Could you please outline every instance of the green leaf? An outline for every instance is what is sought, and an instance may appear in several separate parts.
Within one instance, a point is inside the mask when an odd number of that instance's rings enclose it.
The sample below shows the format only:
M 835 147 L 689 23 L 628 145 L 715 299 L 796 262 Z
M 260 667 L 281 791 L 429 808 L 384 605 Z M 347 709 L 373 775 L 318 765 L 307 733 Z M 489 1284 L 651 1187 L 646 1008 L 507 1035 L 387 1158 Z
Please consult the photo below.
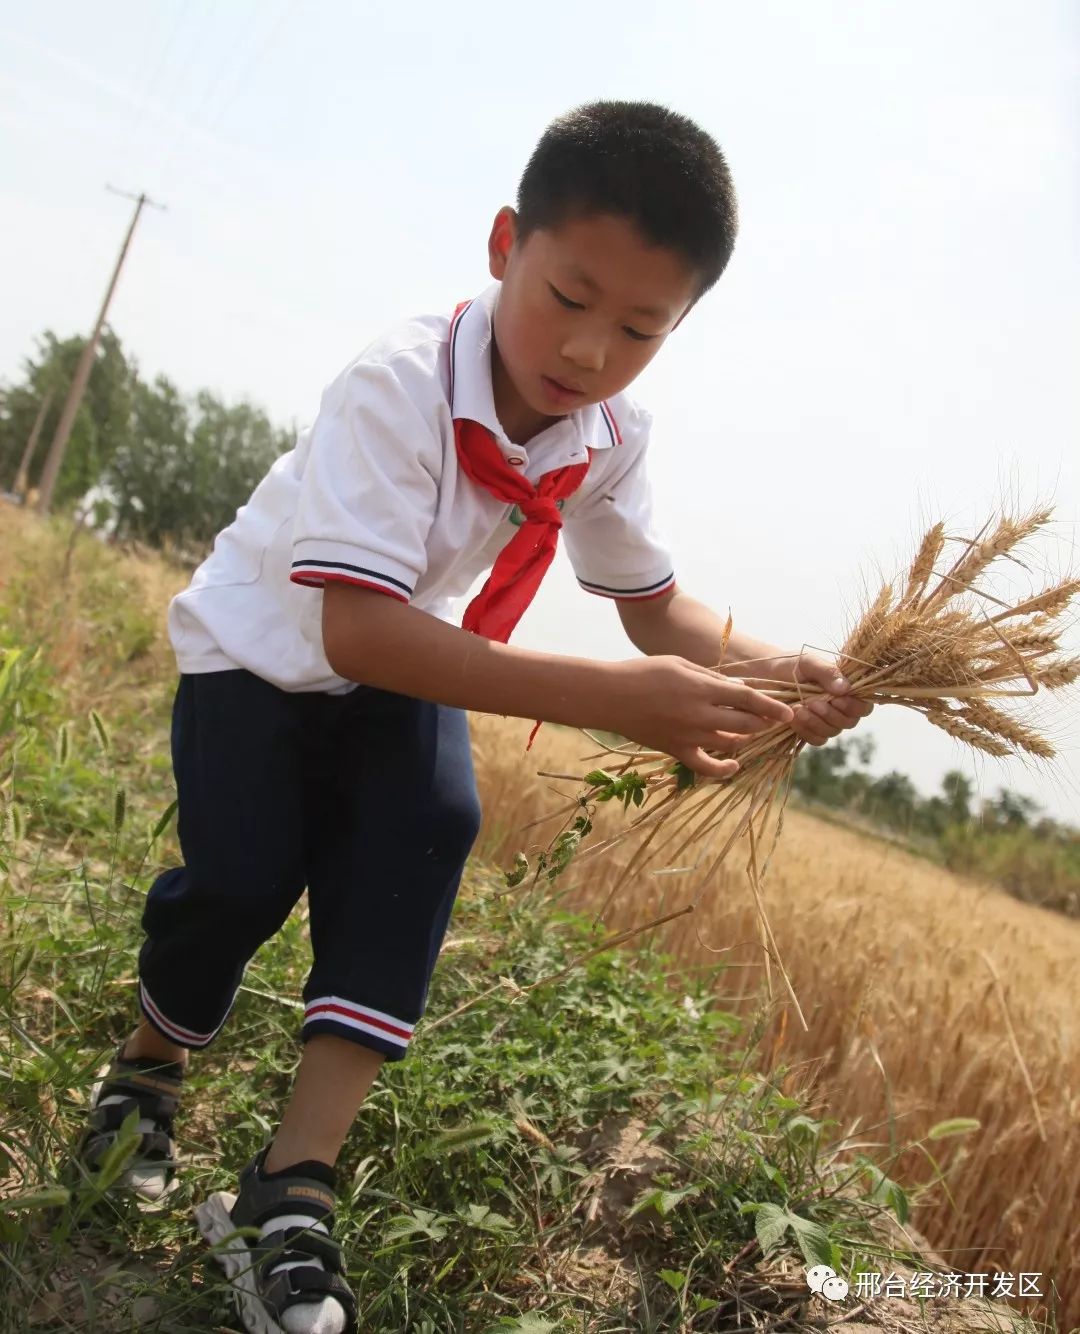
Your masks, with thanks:
M 550 1334 L 558 1328 L 558 1322 L 546 1320 L 541 1313 L 531 1312 L 519 1317 L 503 1317 L 487 1331 L 487 1334 L 496 1334 L 499 1330 L 505 1334 Z
M 785 1235 L 791 1218 L 786 1210 L 772 1203 L 764 1202 L 757 1206 L 755 1218 L 755 1233 L 763 1254 L 767 1258 L 770 1252 L 780 1244 Z
M 945 1120 L 935 1124 L 927 1133 L 927 1137 L 934 1140 L 961 1134 L 966 1134 L 981 1128 L 981 1122 L 974 1118 L 959 1117 Z
M 140 1114 L 138 1107 L 133 1107 L 123 1121 L 115 1139 L 101 1159 L 89 1182 L 91 1196 L 101 1198 L 123 1171 L 141 1142 L 141 1134 L 138 1129 Z
M 829 1264 L 833 1253 L 833 1244 L 826 1231 L 821 1225 L 792 1213 L 788 1213 L 787 1218 L 795 1232 L 797 1241 L 807 1264 L 812 1267 L 817 1264 Z
M 440 1133 L 424 1143 L 415 1151 L 417 1157 L 439 1156 L 443 1154 L 457 1151 L 488 1140 L 492 1137 L 497 1128 L 492 1122 L 482 1121 L 453 1128 Z
M 529 869 L 528 859 L 519 851 L 515 856 L 513 868 L 503 874 L 507 888 L 520 884 L 528 873 Z
M 94 710 L 90 710 L 89 716 L 103 751 L 108 756 L 111 752 L 111 741 L 106 727 L 99 714 Z
M 0 1211 L 10 1213 L 61 1207 L 70 1201 L 70 1190 L 57 1184 L 38 1189 L 23 1195 L 0 1200 Z
M 659 1271 L 660 1278 L 677 1293 L 681 1291 L 685 1286 L 687 1281 L 687 1277 L 685 1273 L 664 1269 Z
M 465 1222 L 471 1226 L 500 1231 L 512 1228 L 512 1224 L 503 1216 L 495 1212 L 491 1208 L 482 1205 L 470 1204 L 466 1212 L 460 1215 Z
M 823 1123 L 819 1120 L 815 1120 L 804 1114 L 800 1114 L 788 1120 L 784 1125 L 783 1129 L 791 1138 L 811 1141 L 816 1139 L 820 1135 Z
M 650 1208 L 654 1208 L 661 1216 L 666 1217 L 685 1199 L 699 1195 L 701 1190 L 697 1187 L 688 1187 L 683 1189 L 671 1190 L 658 1189 L 646 1192 L 633 1206 L 628 1212 L 627 1217 L 631 1217 Z
M 683 790 L 694 786 L 697 778 L 697 774 L 687 766 L 680 762 L 676 762 L 669 771 L 677 777 L 677 790 Z
M 174 799 L 163 814 L 154 828 L 151 838 L 151 842 L 155 842 L 167 826 L 177 808 L 178 800 Z
M 410 1235 L 419 1234 L 425 1235 L 434 1240 L 442 1240 L 446 1235 L 447 1229 L 444 1223 L 435 1221 L 437 1216 L 434 1212 L 416 1209 L 411 1216 L 401 1216 L 390 1221 L 384 1229 L 385 1240 L 397 1240 Z

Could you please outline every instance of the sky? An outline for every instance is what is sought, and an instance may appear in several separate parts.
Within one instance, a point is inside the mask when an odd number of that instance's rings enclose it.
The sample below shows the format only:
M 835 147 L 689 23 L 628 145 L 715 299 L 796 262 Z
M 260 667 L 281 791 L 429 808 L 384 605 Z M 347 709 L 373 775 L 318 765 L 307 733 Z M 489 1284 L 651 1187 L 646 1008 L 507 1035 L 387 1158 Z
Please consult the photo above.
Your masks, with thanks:
M 282 427 L 311 422 L 324 387 L 384 329 L 411 314 L 446 310 L 488 286 L 487 234 L 548 122 L 598 97 L 656 101 L 696 120 L 724 149 L 739 197 L 740 230 L 730 267 L 629 390 L 655 417 L 649 458 L 659 526 L 673 552 L 679 586 L 758 638 L 833 652 L 870 592 L 903 568 L 925 528 L 940 517 L 954 536 L 970 536 L 1002 508 L 1053 504 L 1055 517 L 1016 586 L 1029 589 L 1080 564 L 1080 8 L 1063 0 L 708 0 L 552 0 L 543 6 L 346 3 L 342 0 L 99 0 L 99 4 L 0 2 L 0 380 L 12 382 L 46 328 L 62 337 L 89 332 L 134 206 L 118 189 L 165 205 L 144 209 L 108 318 L 143 375 L 258 403 Z M 930 793 L 948 767 L 966 771 L 987 797 L 1003 786 L 1030 794 L 1052 815 L 1080 823 L 1080 742 L 1075 695 L 1035 715 L 1061 750 L 1053 766 L 979 758 L 905 709 L 881 706 L 860 730 L 875 737 L 874 770 L 900 769 Z M 562 552 L 512 642 L 526 648 L 611 659 L 634 657 L 613 605 L 580 592 Z

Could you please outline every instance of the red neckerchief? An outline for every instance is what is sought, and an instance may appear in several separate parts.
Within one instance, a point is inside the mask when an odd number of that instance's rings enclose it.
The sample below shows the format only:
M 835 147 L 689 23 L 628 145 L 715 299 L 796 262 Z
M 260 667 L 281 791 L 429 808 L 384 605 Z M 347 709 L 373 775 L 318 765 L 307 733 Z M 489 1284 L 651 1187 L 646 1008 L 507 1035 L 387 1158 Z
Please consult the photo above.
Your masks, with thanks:
M 542 475 L 535 486 L 505 460 L 492 431 L 474 420 L 454 417 L 453 421 L 458 461 L 468 478 L 504 503 L 517 505 L 524 521 L 499 554 L 480 593 L 469 603 L 462 621 L 462 628 L 506 644 L 518 621 L 534 597 L 554 557 L 562 521 L 556 502 L 569 496 L 582 484 L 590 463 L 567 465 Z M 456 307 L 455 319 L 468 304 L 466 300 Z M 529 747 L 539 725 L 539 721 L 529 739 Z

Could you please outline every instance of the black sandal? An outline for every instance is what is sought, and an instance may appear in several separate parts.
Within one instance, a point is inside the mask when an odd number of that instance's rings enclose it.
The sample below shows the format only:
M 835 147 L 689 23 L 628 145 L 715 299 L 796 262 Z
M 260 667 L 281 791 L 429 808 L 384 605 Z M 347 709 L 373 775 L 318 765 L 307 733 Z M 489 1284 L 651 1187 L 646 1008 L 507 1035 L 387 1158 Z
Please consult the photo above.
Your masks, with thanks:
M 293 1225 L 270 1233 L 255 1242 L 234 1235 L 239 1228 L 259 1228 L 276 1214 L 302 1214 L 332 1230 L 336 1200 L 333 1188 L 326 1181 L 304 1174 L 305 1163 L 267 1179 L 259 1173 L 270 1146 L 265 1146 L 240 1173 L 238 1197 L 224 1191 L 213 1194 L 194 1210 L 201 1234 L 216 1248 L 214 1258 L 225 1270 L 234 1289 L 241 1318 L 249 1334 L 283 1334 L 280 1318 L 296 1305 L 318 1303 L 329 1297 L 341 1304 L 347 1322 L 341 1334 L 356 1334 L 357 1302 L 345 1279 L 340 1246 L 329 1234 Z M 288 1262 L 298 1266 L 274 1273 L 276 1268 Z M 310 1262 L 319 1260 L 324 1268 Z
M 183 1066 L 149 1057 L 124 1059 L 121 1046 L 94 1091 L 88 1123 L 78 1154 L 80 1164 L 92 1175 L 100 1171 L 103 1159 L 116 1142 L 124 1122 L 132 1112 L 152 1123 L 152 1128 L 141 1133 L 133 1154 L 110 1188 L 132 1189 L 143 1201 L 156 1202 L 173 1187 L 177 1163 L 173 1127 L 183 1080 Z M 101 1105 L 106 1098 L 118 1097 L 122 1100 Z

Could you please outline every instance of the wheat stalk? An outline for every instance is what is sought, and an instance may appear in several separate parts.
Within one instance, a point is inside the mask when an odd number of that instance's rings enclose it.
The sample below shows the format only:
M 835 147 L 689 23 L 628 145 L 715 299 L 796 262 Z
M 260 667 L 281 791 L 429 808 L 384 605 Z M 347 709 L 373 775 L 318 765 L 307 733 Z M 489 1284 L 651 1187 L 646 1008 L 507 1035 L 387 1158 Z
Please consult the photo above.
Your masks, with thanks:
M 1049 740 L 990 700 L 1004 700 L 1067 687 L 1080 678 L 1080 658 L 1061 658 L 1058 632 L 1051 626 L 1080 593 L 1080 579 L 1067 578 L 1013 604 L 977 585 L 1003 560 L 1021 564 L 1016 550 L 1049 522 L 1052 511 L 1041 507 L 1021 517 L 1005 515 L 984 525 L 943 573 L 937 571 L 947 540 L 943 523 L 934 524 L 922 540 L 903 581 L 903 594 L 894 601 L 894 584 L 887 582 L 849 631 L 839 655 L 839 666 L 857 698 L 909 708 L 963 743 L 994 757 L 1029 755 L 1050 759 L 1055 753 Z M 617 794 L 630 806 L 629 783 L 641 787 L 633 800 L 645 807 L 621 830 L 574 856 L 574 866 L 635 835 L 643 838 L 608 898 L 608 902 L 630 879 L 655 869 L 661 858 L 676 866 L 722 828 L 727 831 L 717 853 L 711 851 L 694 907 L 727 857 L 739 843 L 747 844 L 747 873 L 752 888 L 767 966 L 775 958 L 800 1018 L 805 1023 L 765 912 L 761 889 L 767 864 L 759 856 L 771 828 L 775 848 L 795 763 L 805 744 L 787 724 L 774 724 L 752 738 L 736 753 L 741 767 L 728 779 L 712 779 L 693 774 L 667 756 L 628 743 L 611 747 L 587 733 L 602 748 L 588 759 L 614 761 L 611 769 L 594 770 L 580 779 L 585 789 L 565 810 L 570 819 Z M 820 687 L 769 678 L 744 677 L 746 683 L 794 706 L 826 692 Z M 562 872 L 542 856 L 535 875 Z M 508 887 L 521 882 L 521 871 L 507 877 Z M 730 614 L 724 633 L 725 651 L 731 627 Z

